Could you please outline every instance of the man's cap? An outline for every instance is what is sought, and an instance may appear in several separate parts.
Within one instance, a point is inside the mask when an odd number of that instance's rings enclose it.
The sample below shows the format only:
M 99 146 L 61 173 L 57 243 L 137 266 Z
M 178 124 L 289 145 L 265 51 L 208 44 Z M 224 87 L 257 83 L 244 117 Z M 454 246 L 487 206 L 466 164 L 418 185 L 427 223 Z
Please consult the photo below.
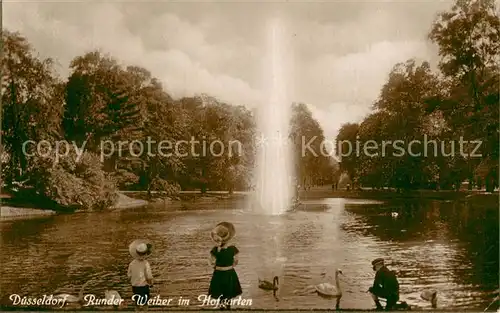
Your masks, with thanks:
M 378 265 L 379 264 L 383 265 L 384 263 L 384 259 L 382 258 L 378 258 L 372 261 L 372 266 Z

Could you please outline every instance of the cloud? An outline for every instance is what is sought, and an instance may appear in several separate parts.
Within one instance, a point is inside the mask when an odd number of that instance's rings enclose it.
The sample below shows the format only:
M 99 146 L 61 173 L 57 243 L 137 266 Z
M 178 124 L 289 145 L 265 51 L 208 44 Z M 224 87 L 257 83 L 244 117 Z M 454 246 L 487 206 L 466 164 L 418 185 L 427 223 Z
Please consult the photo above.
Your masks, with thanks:
M 318 108 L 317 106 L 310 104 L 307 104 L 314 118 L 319 122 L 323 129 L 325 138 L 330 141 L 334 141 L 337 133 L 342 125 L 346 123 L 357 123 L 361 122 L 362 118 L 370 112 L 370 107 L 358 107 L 357 109 L 353 110 L 350 104 L 339 102 L 331 103 L 325 108 Z
M 151 28 L 149 35 L 158 41 L 166 41 L 165 48 L 146 49 L 144 39 L 132 34 L 126 27 L 123 13 L 112 3 L 95 4 L 86 8 L 85 13 L 80 16 L 91 20 L 84 27 L 75 20 L 73 24 L 64 20 L 50 19 L 40 13 L 47 9 L 43 4 L 30 3 L 26 7 L 10 3 L 6 10 L 6 27 L 21 31 L 44 57 L 55 57 L 61 64 L 63 72 L 73 57 L 95 49 L 111 54 L 125 64 L 132 64 L 142 66 L 151 71 L 153 75 L 161 79 L 169 92 L 178 97 L 198 93 L 207 93 L 218 97 L 222 100 L 237 104 L 254 104 L 259 98 L 259 92 L 242 79 L 209 69 L 207 65 L 215 65 L 230 57 L 232 52 L 224 47 L 208 44 L 204 39 L 203 33 L 194 26 L 170 14 L 161 15 L 150 22 Z
M 304 21 L 297 29 L 297 49 L 302 55 L 302 62 L 298 70 L 300 82 L 296 84 L 298 88 L 297 94 L 298 100 L 307 103 L 324 130 L 326 137 L 335 137 L 337 132 L 341 125 L 347 122 L 357 122 L 370 112 L 370 107 L 379 95 L 381 87 L 388 80 L 388 75 L 395 64 L 413 58 L 420 60 L 434 60 L 435 53 L 426 40 L 426 30 L 422 29 L 413 36 L 408 35 L 414 31 L 411 24 L 399 23 L 398 27 L 394 27 L 395 19 L 391 17 L 390 12 L 381 10 L 363 12 L 358 19 L 348 20 L 338 24 L 331 23 L 327 24 L 314 21 Z
M 315 117 L 321 124 L 327 137 L 334 137 L 342 124 L 348 122 L 355 122 L 370 112 L 370 108 L 375 99 L 379 96 L 380 89 L 387 79 L 391 69 L 397 62 L 403 62 L 412 57 L 426 55 L 425 44 L 420 42 L 380 42 L 366 48 L 366 51 L 349 54 L 344 56 L 326 55 L 313 61 L 306 65 L 302 75 L 308 80 L 316 83 L 301 89 L 299 93 L 304 102 L 311 104 L 310 107 L 314 107 Z
M 67 75 L 69 63 L 74 57 L 96 49 L 109 53 L 127 65 L 136 65 L 144 67 L 161 80 L 169 93 L 176 97 L 201 93 L 207 93 L 227 102 L 252 106 L 262 101 L 263 60 L 265 55 L 266 19 L 270 13 L 258 3 L 237 4 L 233 3 L 121 3 L 4 2 L 4 28 L 23 33 L 43 57 L 55 57 L 59 62 L 61 75 Z M 308 103 L 313 113 L 324 129 L 326 137 L 333 137 L 342 123 L 358 120 L 368 113 L 391 69 L 397 63 L 414 57 L 435 60 L 436 53 L 427 41 L 426 36 L 431 21 L 436 12 L 449 5 L 440 3 L 389 3 L 366 3 L 346 4 L 333 2 L 310 5 L 295 3 L 277 7 L 284 17 L 290 15 L 295 64 L 294 75 L 294 100 Z

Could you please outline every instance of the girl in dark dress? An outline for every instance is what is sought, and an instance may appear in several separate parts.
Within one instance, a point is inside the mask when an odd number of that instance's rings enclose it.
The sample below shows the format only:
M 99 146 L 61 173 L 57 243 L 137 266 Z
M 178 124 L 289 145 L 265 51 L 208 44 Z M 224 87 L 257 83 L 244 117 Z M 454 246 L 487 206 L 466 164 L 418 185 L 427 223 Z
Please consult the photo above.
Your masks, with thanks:
M 241 286 L 236 272 L 234 268 L 238 262 L 238 256 L 239 250 L 233 245 L 227 245 L 228 241 L 234 236 L 235 232 L 234 226 L 230 223 L 226 222 L 222 222 L 215 227 L 211 234 L 213 240 L 218 244 L 210 250 L 211 264 L 214 268 L 214 270 L 208 292 L 211 297 L 216 299 L 221 297 L 221 310 L 230 309 L 230 300 L 242 294 Z

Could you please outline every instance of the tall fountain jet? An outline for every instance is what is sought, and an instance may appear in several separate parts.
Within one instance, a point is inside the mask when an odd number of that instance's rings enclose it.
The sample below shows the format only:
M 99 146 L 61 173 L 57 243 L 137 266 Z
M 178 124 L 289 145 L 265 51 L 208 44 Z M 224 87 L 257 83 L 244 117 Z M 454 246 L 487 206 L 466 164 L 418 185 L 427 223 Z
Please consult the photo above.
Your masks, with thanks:
M 283 21 L 279 19 L 274 19 L 269 22 L 268 35 L 267 56 L 265 64 L 264 91 L 265 98 L 258 111 L 257 122 L 257 141 L 256 194 L 256 200 L 261 212 L 274 215 L 282 214 L 290 209 L 295 190 L 292 167 L 293 156 L 289 136 L 291 113 L 291 100 L 290 93 L 292 89 L 290 85 L 290 73 L 291 63 L 289 58 L 291 50 L 287 44 L 288 40 Z

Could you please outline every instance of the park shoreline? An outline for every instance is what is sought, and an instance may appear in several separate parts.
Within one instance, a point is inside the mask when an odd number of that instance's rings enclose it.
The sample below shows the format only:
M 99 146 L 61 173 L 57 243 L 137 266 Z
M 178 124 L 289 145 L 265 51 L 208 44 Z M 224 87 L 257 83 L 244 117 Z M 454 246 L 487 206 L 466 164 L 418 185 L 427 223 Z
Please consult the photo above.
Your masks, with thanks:
M 365 199 L 384 201 L 406 201 L 413 200 L 436 201 L 467 201 L 476 206 L 499 206 L 499 192 L 487 193 L 480 191 L 444 191 L 418 190 L 400 193 L 389 190 L 334 190 L 323 188 L 315 188 L 310 190 L 301 190 L 298 197 L 303 201 L 324 198 Z M 253 192 L 237 191 L 231 194 L 226 191 L 208 191 L 204 194 L 199 191 L 182 191 L 175 195 L 169 195 L 159 192 L 152 192 L 149 198 L 147 191 L 119 191 L 116 203 L 107 210 L 116 211 L 145 208 L 151 205 L 162 205 L 167 211 L 171 207 L 173 211 L 178 206 L 169 204 L 188 202 L 192 203 L 201 202 L 214 202 L 222 200 L 233 200 L 249 196 Z M 37 204 L 24 201 L 17 201 L 9 195 L 2 194 L 1 216 L 1 220 L 51 216 L 55 214 L 74 212 L 61 212 L 57 210 L 48 208 L 40 208 Z M 82 211 L 76 209 L 77 213 Z M 23 203 L 17 206 L 16 203 Z

